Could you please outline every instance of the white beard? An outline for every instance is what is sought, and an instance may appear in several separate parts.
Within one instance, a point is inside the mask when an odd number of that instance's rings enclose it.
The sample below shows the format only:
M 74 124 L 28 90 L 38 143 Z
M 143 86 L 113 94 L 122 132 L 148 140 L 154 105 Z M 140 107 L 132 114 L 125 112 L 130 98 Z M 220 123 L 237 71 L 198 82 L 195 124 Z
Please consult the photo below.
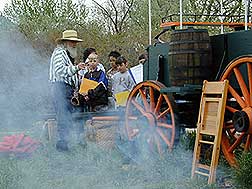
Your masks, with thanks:
M 77 56 L 77 48 L 73 47 L 71 47 L 67 45 L 67 47 L 66 48 L 72 58 L 76 58 Z

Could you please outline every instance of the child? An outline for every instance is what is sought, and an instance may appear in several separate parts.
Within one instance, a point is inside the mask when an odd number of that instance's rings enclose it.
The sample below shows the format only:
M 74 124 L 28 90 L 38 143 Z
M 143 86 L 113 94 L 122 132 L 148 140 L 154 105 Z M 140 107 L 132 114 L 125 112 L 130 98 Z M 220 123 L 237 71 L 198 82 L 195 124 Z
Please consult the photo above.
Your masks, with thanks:
M 118 57 L 115 63 L 116 63 L 118 69 L 117 73 L 113 75 L 112 80 L 112 88 L 113 96 L 119 98 L 116 98 L 116 102 L 119 109 L 119 113 L 122 120 L 122 122 L 125 115 L 124 114 L 124 107 L 126 104 L 129 92 L 131 91 L 135 84 L 133 76 L 130 72 L 131 71 L 127 68 L 128 64 L 127 60 L 122 56 Z M 123 164 L 128 164 L 132 161 L 131 160 L 135 159 L 136 153 L 136 148 L 135 141 L 128 141 L 126 135 L 125 130 L 119 125 L 123 125 L 123 123 L 118 125 L 120 126 L 117 129 L 116 142 L 116 146 L 118 150 L 122 153 L 123 157 Z M 123 98 L 123 102 L 119 102 L 122 100 L 116 95 L 121 94 L 124 99 Z
M 126 95 L 131 91 L 135 84 L 134 79 L 132 74 L 130 74 L 130 70 L 127 69 L 128 64 L 127 60 L 122 56 L 118 57 L 115 63 L 117 65 L 118 71 L 117 73 L 113 75 L 112 80 L 112 92 L 114 97 L 115 97 L 117 105 L 125 106 L 126 102 L 128 96 Z M 124 102 L 119 102 L 119 94 L 124 98 L 123 101 Z M 125 92 L 127 93 L 124 93 Z
M 92 48 L 86 48 L 83 53 L 83 64 L 88 65 L 88 56 L 93 53 L 97 54 L 96 49 Z M 79 73 L 79 77 L 81 81 L 84 76 L 85 74 L 86 73 L 88 72 L 88 66 L 86 66 L 86 67 L 78 72 Z M 103 65 L 100 63 L 98 63 L 97 67 L 100 69 L 105 73 L 105 69 Z
M 99 63 L 98 56 L 96 53 L 91 53 L 88 57 L 89 62 L 88 63 L 88 71 L 89 72 L 85 73 L 84 78 L 88 79 L 89 80 L 95 81 L 97 82 L 97 86 L 93 89 L 89 89 L 86 93 L 82 93 L 82 94 L 84 97 L 86 103 L 91 106 L 91 111 L 98 111 L 104 109 L 106 109 L 106 107 L 108 104 L 108 98 L 107 91 L 108 81 L 106 77 L 105 72 L 101 70 L 98 66 Z
M 111 51 L 108 56 L 110 65 L 111 68 L 108 70 L 106 76 L 107 74 L 108 82 L 108 87 L 109 95 L 111 98 L 112 94 L 112 77 L 115 73 L 119 72 L 118 71 L 116 63 L 115 65 L 116 59 L 120 56 L 122 55 L 118 52 L 116 51 Z

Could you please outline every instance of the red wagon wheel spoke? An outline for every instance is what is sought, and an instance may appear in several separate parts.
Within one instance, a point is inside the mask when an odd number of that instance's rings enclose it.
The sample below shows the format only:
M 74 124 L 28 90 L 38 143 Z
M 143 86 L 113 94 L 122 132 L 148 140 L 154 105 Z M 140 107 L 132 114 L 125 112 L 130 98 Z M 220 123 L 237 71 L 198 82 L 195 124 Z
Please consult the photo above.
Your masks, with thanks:
M 226 107 L 226 111 L 227 110 L 233 113 L 239 110 L 227 105 Z
M 228 90 L 230 93 L 237 101 L 242 108 L 245 108 L 246 106 L 246 104 L 242 98 L 234 89 L 231 85 L 230 85 L 228 89 Z
M 150 92 L 150 111 L 153 111 L 155 107 L 155 102 L 154 97 L 155 99 L 154 95 L 154 91 L 152 87 L 148 88 L 150 89 L 149 94 Z
M 234 127 L 232 123 L 227 123 L 223 125 L 223 129 L 233 129 Z
M 158 128 L 157 129 L 157 132 L 159 135 L 168 146 L 171 150 L 171 146 L 172 148 L 171 144 L 172 145 L 171 143 L 167 137 L 168 136 L 164 136 L 166 135 L 162 132 L 163 131 Z
M 143 109 L 141 105 L 140 105 L 134 100 L 132 100 L 132 104 L 140 111 L 138 112 L 142 112 L 140 113 L 144 115 L 145 114 L 145 110 Z
M 163 117 L 167 114 L 170 113 L 170 109 L 168 107 L 166 110 L 160 113 L 157 117 L 157 119 L 159 119 Z
M 155 142 L 157 147 L 158 152 L 161 156 L 164 152 L 162 150 L 162 145 L 158 136 L 156 135 L 154 135 Z
M 234 68 L 234 72 L 236 76 L 236 78 L 239 84 L 243 95 L 245 99 L 245 103 L 249 103 L 245 105 L 249 105 L 250 98 L 248 90 L 242 75 L 239 69 L 238 68 Z
M 145 108 L 145 110 L 149 110 L 149 106 L 147 100 L 146 95 L 142 89 L 139 89 L 139 92 L 142 98 L 143 103 Z
M 248 151 L 250 149 L 252 140 L 252 136 L 250 135 L 248 135 L 245 145 L 245 150 Z
M 248 63 L 247 62 L 248 78 L 249 82 L 250 96 L 250 106 L 252 106 L 252 74 L 251 76 L 252 70 L 252 65 Z
M 156 114 L 160 109 L 163 98 L 162 95 L 160 95 L 157 102 L 154 112 Z
M 163 127 L 168 129 L 172 129 L 173 127 L 174 126 L 169 124 L 163 123 L 159 123 L 158 121 L 157 126 Z
M 228 98 L 226 104 L 226 109 L 223 127 L 223 131 L 221 145 L 223 153 L 230 165 L 234 166 L 238 165 L 236 163 L 237 155 L 242 152 L 250 149 L 252 140 L 252 105 L 251 107 L 252 101 L 252 56 L 245 56 L 237 59 L 233 61 L 228 65 L 221 78 L 221 80 L 228 79 L 230 85 L 228 89 Z
M 175 122 L 173 99 L 165 94 L 160 93 L 161 88 L 165 87 L 163 84 L 157 81 L 148 81 L 137 84 L 133 89 L 129 95 L 125 111 L 126 121 L 125 125 L 127 134 L 130 140 L 137 140 L 143 137 L 145 142 L 149 145 L 151 149 L 154 148 L 156 152 L 160 154 L 164 152 L 168 149 L 172 149 L 175 139 Z M 132 130 L 136 130 L 139 132 L 135 132 L 133 137 Z M 137 117 L 137 119 L 130 119 L 130 117 Z
M 229 147 L 228 151 L 229 153 L 232 152 L 240 145 L 245 134 L 246 133 L 242 133 L 230 147 Z

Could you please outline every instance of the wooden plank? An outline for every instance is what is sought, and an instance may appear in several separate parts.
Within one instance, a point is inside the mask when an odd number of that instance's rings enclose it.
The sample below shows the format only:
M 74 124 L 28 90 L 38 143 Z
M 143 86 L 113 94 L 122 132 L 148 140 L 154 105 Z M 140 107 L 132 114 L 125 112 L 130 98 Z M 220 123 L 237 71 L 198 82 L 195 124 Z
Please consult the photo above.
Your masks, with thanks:
M 198 163 L 197 166 L 198 168 L 208 170 L 209 171 L 210 170 L 210 166 L 204 164 Z
M 199 140 L 200 143 L 209 144 L 213 145 L 214 143 L 214 142 L 202 140 Z
M 219 81 L 215 81 L 217 82 L 208 82 L 207 85 L 204 85 L 203 92 L 205 94 L 222 94 L 224 89 L 225 84 L 223 83 L 219 83 Z M 211 101 L 213 100 L 215 99 L 211 99 Z
M 215 136 L 216 134 L 216 130 L 212 130 L 208 129 L 210 130 L 202 130 L 201 129 L 200 134 L 207 135 Z
M 198 171 L 195 171 L 195 173 L 205 176 L 209 177 L 209 174 Z
M 212 124 L 216 125 L 216 121 L 218 121 L 216 119 L 217 113 L 216 115 L 215 113 L 216 116 L 212 115 L 206 115 L 203 121 L 206 123 L 214 123 Z

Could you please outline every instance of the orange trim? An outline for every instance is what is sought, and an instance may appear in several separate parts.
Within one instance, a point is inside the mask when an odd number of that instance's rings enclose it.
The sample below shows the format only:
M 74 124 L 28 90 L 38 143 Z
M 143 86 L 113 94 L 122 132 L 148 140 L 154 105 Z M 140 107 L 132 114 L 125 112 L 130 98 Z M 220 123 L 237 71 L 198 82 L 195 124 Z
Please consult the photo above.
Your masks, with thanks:
M 98 116 L 96 117 L 92 117 L 92 121 L 116 121 L 120 120 L 120 117 L 118 116 Z
M 245 26 L 245 23 L 243 22 L 182 22 L 182 25 L 187 26 L 219 26 L 224 25 L 222 26 L 236 27 L 240 27 Z M 172 26 L 180 26 L 180 22 L 163 22 L 165 23 L 161 23 L 160 27 L 162 28 Z M 252 26 L 252 23 L 247 23 L 247 26 Z

